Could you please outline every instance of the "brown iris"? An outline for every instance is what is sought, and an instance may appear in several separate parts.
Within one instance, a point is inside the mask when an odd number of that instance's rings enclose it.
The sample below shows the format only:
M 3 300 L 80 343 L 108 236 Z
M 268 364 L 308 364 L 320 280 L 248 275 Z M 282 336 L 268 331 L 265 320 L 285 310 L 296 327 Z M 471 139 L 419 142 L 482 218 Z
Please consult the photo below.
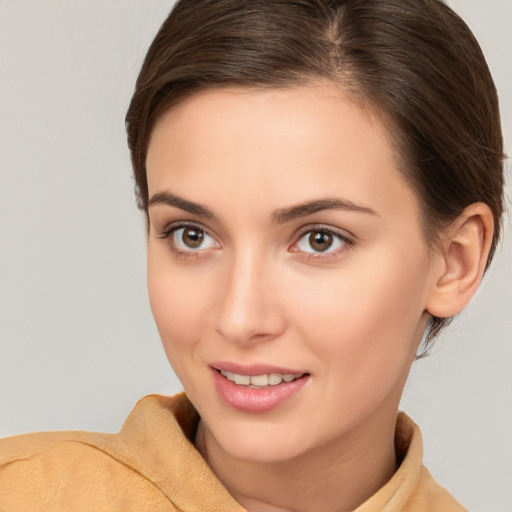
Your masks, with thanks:
M 185 228 L 182 234 L 182 240 L 185 245 L 190 248 L 195 248 L 199 247 L 202 243 L 204 239 L 204 231 L 196 228 L 191 227 L 189 228 Z
M 309 239 L 309 244 L 315 251 L 319 252 L 323 252 L 330 248 L 333 242 L 333 236 L 331 233 L 324 231 L 315 231 L 310 234 Z

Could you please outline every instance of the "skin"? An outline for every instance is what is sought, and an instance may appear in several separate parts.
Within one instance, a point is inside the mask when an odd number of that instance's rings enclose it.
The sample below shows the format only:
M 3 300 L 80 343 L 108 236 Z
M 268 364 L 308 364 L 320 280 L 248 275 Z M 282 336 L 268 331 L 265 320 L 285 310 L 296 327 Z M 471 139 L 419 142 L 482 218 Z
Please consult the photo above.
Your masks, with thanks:
M 147 158 L 149 195 L 155 199 L 149 209 L 148 280 L 150 303 L 167 356 L 201 418 L 195 443 L 212 469 L 238 502 L 252 512 L 353 510 L 375 492 L 394 474 L 396 462 L 393 440 L 396 411 L 405 382 L 430 312 L 456 314 L 472 296 L 481 276 L 492 223 L 481 204 L 461 218 L 437 251 L 427 245 L 421 228 L 419 199 L 399 174 L 391 138 L 379 118 L 357 106 L 332 84 L 319 83 L 280 90 L 225 89 L 199 93 L 164 115 L 154 127 Z M 301 369 L 310 375 L 302 390 L 273 411 L 255 414 L 238 411 L 224 404 L 213 385 L 211 362 L 232 361 L 240 364 L 261 363 Z M 325 198 L 342 200 L 366 209 L 328 208 L 275 223 L 272 213 L 307 202 Z M 202 245 L 192 248 L 183 241 L 183 231 L 168 232 L 175 222 L 187 223 L 204 233 Z M 327 229 L 334 230 L 333 245 L 323 252 L 313 250 L 308 234 Z M 184 211 L 183 203 L 165 204 L 163 193 L 206 207 L 212 216 Z M 458 233 L 466 234 L 466 245 Z

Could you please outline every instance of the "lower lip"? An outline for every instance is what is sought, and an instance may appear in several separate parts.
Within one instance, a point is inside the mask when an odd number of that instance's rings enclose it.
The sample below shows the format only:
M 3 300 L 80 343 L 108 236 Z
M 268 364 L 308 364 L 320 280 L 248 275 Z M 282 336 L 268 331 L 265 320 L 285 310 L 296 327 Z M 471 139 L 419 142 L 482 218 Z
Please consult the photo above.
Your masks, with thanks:
M 221 375 L 219 371 L 212 369 L 216 389 L 223 401 L 229 406 L 239 411 L 250 413 L 261 413 L 273 410 L 281 405 L 302 389 L 305 384 L 309 379 L 308 374 L 302 377 L 289 383 L 283 382 L 280 384 L 259 389 L 238 385 Z

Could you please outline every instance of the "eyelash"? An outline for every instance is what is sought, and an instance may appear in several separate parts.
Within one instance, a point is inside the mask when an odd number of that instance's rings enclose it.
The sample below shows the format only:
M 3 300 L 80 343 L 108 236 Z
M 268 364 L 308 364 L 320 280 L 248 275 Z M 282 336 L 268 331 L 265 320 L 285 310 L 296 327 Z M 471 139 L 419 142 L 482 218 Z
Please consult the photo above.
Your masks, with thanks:
M 303 252 L 303 257 L 309 261 L 327 260 L 338 256 L 355 245 L 355 241 L 339 231 L 325 225 L 317 224 L 303 227 L 295 236 L 296 240 L 290 248 L 290 252 Z M 315 232 L 328 233 L 341 242 L 342 246 L 336 250 L 323 252 L 309 252 L 292 249 L 295 246 L 303 239 L 305 235 L 310 234 Z M 184 228 L 189 228 L 196 229 L 203 232 L 210 237 L 212 237 L 205 228 L 198 224 L 187 222 L 180 222 L 176 223 L 172 223 L 164 227 L 162 231 L 157 236 L 157 238 L 168 241 L 170 247 L 177 257 L 186 258 L 192 258 L 196 259 L 200 257 L 201 250 L 181 250 L 177 248 L 172 240 L 172 235 L 177 231 Z
M 168 241 L 170 247 L 177 257 L 184 258 L 192 258 L 197 259 L 200 255 L 201 250 L 181 250 L 177 248 L 172 240 L 172 235 L 177 231 L 181 229 L 188 228 L 196 229 L 203 232 L 211 237 L 206 229 L 201 226 L 200 225 L 188 222 L 177 222 L 166 225 L 163 229 L 157 236 L 157 238 Z
M 342 243 L 341 247 L 332 251 L 320 252 L 303 252 L 307 256 L 303 256 L 309 261 L 317 261 L 321 260 L 324 261 L 328 259 L 335 258 L 355 245 L 354 240 L 341 232 L 328 226 L 317 224 L 306 226 L 301 229 L 297 235 L 297 240 L 292 247 L 297 245 L 305 236 L 305 235 L 317 232 L 323 233 L 327 233 L 331 235 Z M 290 252 L 301 252 L 297 250 L 293 250 Z

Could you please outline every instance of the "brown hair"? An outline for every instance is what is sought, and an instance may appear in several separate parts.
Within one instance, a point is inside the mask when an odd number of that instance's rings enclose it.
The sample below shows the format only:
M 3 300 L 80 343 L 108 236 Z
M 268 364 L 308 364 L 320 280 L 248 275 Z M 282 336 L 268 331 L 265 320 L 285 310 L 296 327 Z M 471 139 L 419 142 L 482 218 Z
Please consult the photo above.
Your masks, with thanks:
M 332 80 L 354 97 L 383 115 L 396 142 L 401 172 L 420 198 L 424 230 L 429 241 L 435 241 L 440 230 L 454 220 L 469 204 L 485 202 L 494 214 L 495 232 L 488 263 L 492 258 L 499 238 L 503 205 L 503 145 L 496 89 L 480 47 L 466 24 L 440 0 L 179 0 L 157 34 L 146 55 L 126 117 L 128 141 L 135 176 L 138 207 L 148 212 L 148 192 L 145 162 L 152 129 L 164 112 L 198 91 L 229 86 L 266 87 L 286 87 L 322 79 Z M 432 318 L 427 340 L 433 339 L 448 322 L 446 318 Z

